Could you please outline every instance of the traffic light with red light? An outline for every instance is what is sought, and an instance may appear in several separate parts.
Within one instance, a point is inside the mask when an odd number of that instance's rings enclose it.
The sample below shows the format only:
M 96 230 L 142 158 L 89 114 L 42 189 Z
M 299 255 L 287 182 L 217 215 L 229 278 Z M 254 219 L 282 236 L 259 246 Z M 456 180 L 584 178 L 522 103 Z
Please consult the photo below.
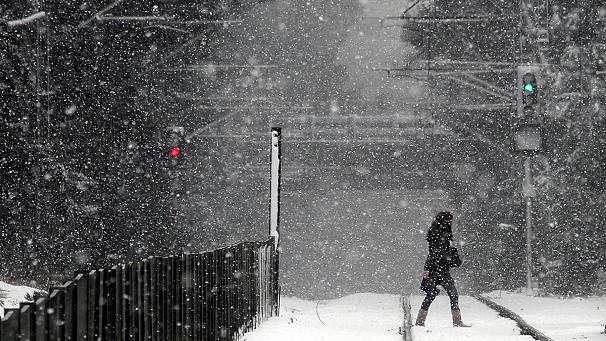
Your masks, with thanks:
M 185 133 L 183 127 L 177 126 L 169 126 L 160 131 L 159 141 L 159 145 L 162 155 L 163 168 L 171 175 L 176 172 L 184 157 Z
M 182 153 L 180 148 L 178 146 L 173 146 L 170 150 L 169 152 L 169 156 L 174 159 L 178 158 Z

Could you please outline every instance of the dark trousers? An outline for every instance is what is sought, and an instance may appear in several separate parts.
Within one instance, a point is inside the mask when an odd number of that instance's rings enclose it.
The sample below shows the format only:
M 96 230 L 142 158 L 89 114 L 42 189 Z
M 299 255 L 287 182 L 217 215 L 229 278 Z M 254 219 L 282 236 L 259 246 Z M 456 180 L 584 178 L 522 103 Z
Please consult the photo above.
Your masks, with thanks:
M 441 285 L 446 291 L 450 299 L 451 310 L 459 310 L 458 297 L 458 293 L 456 288 L 455 283 L 449 273 L 445 274 L 441 274 L 435 277 L 431 276 L 427 279 L 425 284 L 422 290 L 426 291 L 426 296 L 422 303 L 421 308 L 423 310 L 428 310 L 430 306 L 434 299 L 438 296 L 439 292 L 438 285 Z

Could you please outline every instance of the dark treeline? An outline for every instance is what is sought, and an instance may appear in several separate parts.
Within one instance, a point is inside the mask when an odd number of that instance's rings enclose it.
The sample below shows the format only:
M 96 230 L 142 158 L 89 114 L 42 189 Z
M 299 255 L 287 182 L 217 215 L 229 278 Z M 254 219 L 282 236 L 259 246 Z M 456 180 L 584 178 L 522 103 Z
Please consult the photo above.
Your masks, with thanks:
M 33 281 L 41 285 L 58 282 L 78 270 L 104 266 L 153 254 L 158 255 L 183 251 L 189 235 L 175 230 L 175 214 L 172 202 L 177 194 L 162 136 L 168 126 L 181 125 L 171 104 L 152 100 L 151 94 L 175 84 L 169 77 L 150 72 L 150 65 L 167 62 L 164 57 L 197 34 L 212 35 L 212 26 L 198 25 L 190 32 L 173 30 L 158 26 L 126 23 L 86 21 L 114 1 L 43 1 L 37 2 L 14 0 L 0 3 L 0 175 L 2 183 L 0 196 L 1 278 L 18 282 Z M 110 14 L 118 16 L 174 16 L 176 21 L 217 20 L 248 4 L 239 2 L 209 1 L 196 2 L 183 0 L 150 4 L 144 1 L 116 7 Z M 179 58 L 176 63 L 188 63 L 204 54 L 205 50 L 200 48 Z M 15 21 L 43 11 L 47 16 L 22 24 Z
M 534 275 L 540 288 L 547 293 L 564 294 L 603 294 L 606 270 L 605 236 L 602 228 L 604 216 L 604 189 L 606 96 L 603 75 L 606 59 L 606 8 L 602 1 L 560 0 L 550 2 L 550 8 L 535 8 L 538 12 L 547 13 L 544 23 L 549 31 L 549 49 L 544 53 L 548 66 L 542 69 L 539 90 L 544 106 L 544 132 L 543 153 L 532 158 L 536 196 L 533 200 L 534 231 L 533 246 Z M 469 282 L 483 289 L 524 286 L 525 199 L 522 195 L 523 156 L 512 153 L 502 167 L 509 170 L 488 178 L 495 184 L 488 193 L 468 197 L 464 222 L 470 244 L 465 247 L 481 256 L 474 260 Z M 435 60 L 441 59 L 510 62 L 521 62 L 518 19 L 478 23 L 452 24 L 449 30 L 439 28 L 444 24 L 416 25 L 405 31 L 404 37 L 415 45 L 423 55 Z M 427 6 L 418 10 L 421 15 L 484 15 L 519 18 L 518 2 L 479 1 L 435 1 L 435 7 Z M 512 110 L 497 110 L 477 115 L 483 123 L 465 122 L 498 143 L 510 139 Z M 434 99 L 453 99 L 459 103 L 470 103 L 478 99 L 477 91 L 452 82 L 433 80 Z M 506 89 L 514 89 L 515 77 L 488 74 L 485 79 Z

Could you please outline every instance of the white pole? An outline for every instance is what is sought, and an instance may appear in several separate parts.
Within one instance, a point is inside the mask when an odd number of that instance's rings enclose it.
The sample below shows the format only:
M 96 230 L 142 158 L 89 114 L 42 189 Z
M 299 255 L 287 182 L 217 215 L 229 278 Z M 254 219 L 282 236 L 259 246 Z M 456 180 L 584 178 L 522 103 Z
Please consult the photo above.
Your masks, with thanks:
M 270 228 L 269 233 L 270 237 L 275 237 L 275 242 L 276 250 L 278 250 L 279 244 L 279 224 L 280 202 L 280 188 L 281 166 L 281 128 L 274 127 L 271 131 L 271 166 L 270 189 Z

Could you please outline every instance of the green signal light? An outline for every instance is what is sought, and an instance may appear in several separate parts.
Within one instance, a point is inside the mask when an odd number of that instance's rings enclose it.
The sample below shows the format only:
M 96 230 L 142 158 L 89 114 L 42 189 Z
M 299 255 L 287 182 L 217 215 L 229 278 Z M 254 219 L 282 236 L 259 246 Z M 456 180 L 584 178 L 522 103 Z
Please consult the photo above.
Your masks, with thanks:
M 523 90 L 528 93 L 533 93 L 535 90 L 535 85 L 530 83 L 526 83 L 528 84 L 524 84 Z
M 528 94 L 532 94 L 536 93 L 537 89 L 537 81 L 536 77 L 533 73 L 529 72 L 525 73 L 522 78 L 523 89 L 524 93 Z

